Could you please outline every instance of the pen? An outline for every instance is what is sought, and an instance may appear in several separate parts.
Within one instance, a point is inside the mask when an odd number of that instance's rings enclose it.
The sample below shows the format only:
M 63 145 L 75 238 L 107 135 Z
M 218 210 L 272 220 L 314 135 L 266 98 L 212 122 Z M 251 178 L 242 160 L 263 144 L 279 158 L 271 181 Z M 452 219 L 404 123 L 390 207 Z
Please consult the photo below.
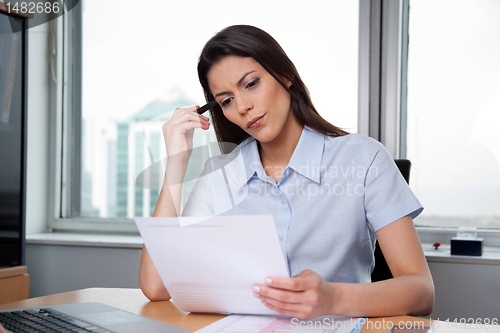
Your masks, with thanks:
M 217 101 L 213 100 L 196 110 L 198 114 L 202 114 L 213 107 L 217 104 Z

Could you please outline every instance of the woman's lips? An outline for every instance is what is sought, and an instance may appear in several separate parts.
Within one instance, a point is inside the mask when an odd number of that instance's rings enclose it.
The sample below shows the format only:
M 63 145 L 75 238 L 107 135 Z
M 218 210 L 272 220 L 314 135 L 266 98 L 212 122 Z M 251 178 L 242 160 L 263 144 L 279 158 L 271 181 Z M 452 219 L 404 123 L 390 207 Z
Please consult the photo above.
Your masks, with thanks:
M 259 117 L 257 117 L 251 120 L 251 121 L 247 123 L 247 129 L 253 129 L 259 126 L 262 121 L 262 120 L 265 115 L 265 113 L 263 116 Z

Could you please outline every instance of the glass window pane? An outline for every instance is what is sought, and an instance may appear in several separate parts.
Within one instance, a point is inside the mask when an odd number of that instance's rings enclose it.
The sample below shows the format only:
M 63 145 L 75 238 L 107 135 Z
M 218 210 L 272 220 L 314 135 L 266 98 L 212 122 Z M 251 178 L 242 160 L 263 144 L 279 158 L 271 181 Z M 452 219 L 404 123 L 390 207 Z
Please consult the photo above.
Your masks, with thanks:
M 196 65 L 202 47 L 216 32 L 229 25 L 248 24 L 261 28 L 271 34 L 281 45 L 295 64 L 309 89 L 313 100 L 320 114 L 334 124 L 353 132 L 357 131 L 357 85 L 359 1 L 335 1 L 311 3 L 300 1 L 269 1 L 257 0 L 252 2 L 218 1 L 150 1 L 141 4 L 107 0 L 103 1 L 85 1 L 83 16 L 83 142 L 82 181 L 89 183 L 82 187 L 82 216 L 119 217 L 151 216 L 159 192 L 156 180 L 164 175 L 162 169 L 154 167 L 143 181 L 152 186 L 136 186 L 137 177 L 151 165 L 161 164 L 166 155 L 160 125 L 168 120 L 174 108 L 205 104 L 203 92 L 197 78 Z M 196 133 L 195 146 L 216 138 Z M 202 160 L 207 156 L 193 156 L 191 161 Z M 190 187 L 186 186 L 183 198 L 185 203 Z M 190 173 L 198 175 L 199 168 L 194 168 Z
M 418 219 L 417 224 L 445 226 L 471 226 L 500 228 L 500 176 L 499 172 L 500 150 L 500 132 L 498 128 L 500 114 L 500 0 L 420 0 L 410 2 L 408 81 L 408 157 L 413 163 L 411 185 L 426 209 Z

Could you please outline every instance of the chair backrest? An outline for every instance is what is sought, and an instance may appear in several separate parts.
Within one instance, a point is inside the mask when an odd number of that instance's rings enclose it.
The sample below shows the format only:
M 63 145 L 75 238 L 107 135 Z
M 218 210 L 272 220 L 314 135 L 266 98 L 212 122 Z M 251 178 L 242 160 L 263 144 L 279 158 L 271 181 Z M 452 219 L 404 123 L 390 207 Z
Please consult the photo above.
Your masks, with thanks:
M 374 282 L 389 279 L 393 277 L 377 241 L 376 244 L 374 253 L 375 259 L 375 266 L 372 272 L 371 277 L 372 282 Z M 396 159 L 395 163 L 403 176 L 407 183 L 409 183 L 411 164 L 410 160 L 404 159 Z
M 396 159 L 395 162 L 400 172 L 406 181 L 408 183 L 409 183 L 410 173 L 411 168 L 411 164 L 410 160 L 406 159 Z

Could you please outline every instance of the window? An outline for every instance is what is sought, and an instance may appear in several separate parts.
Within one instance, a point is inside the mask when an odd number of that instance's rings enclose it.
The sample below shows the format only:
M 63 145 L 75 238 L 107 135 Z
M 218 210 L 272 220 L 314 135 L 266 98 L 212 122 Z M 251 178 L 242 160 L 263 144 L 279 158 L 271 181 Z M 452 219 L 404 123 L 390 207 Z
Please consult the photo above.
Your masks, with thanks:
M 500 34 L 500 2 L 495 0 L 465 0 L 461 1 L 447 0 L 421 0 L 410 2 L 408 76 L 408 101 L 407 156 L 413 163 L 410 185 L 426 209 L 415 223 L 430 226 L 473 226 L 481 228 L 500 228 L 500 207 L 498 203 L 500 196 L 500 135 L 497 127 L 500 120 Z
M 109 219 L 128 219 L 138 216 L 150 216 L 155 206 L 164 170 L 152 166 L 161 166 L 166 155 L 160 126 L 168 120 L 175 108 L 204 104 L 203 92 L 197 78 L 196 65 L 199 54 L 206 41 L 224 27 L 235 24 L 248 24 L 257 26 L 268 32 L 280 43 L 296 66 L 311 93 L 312 99 L 321 115 L 330 122 L 351 132 L 357 132 L 359 2 L 355 1 L 335 1 L 319 5 L 297 1 L 255 1 L 250 4 L 231 1 L 219 1 L 215 4 L 204 1 L 171 2 L 158 0 L 139 6 L 135 3 L 109 1 L 81 1 L 74 11 L 81 14 L 81 32 L 82 92 L 80 125 L 81 135 L 75 139 L 82 152 L 74 161 L 80 160 L 78 173 L 67 180 L 81 186 L 61 210 L 61 216 L 67 218 L 85 218 L 105 222 Z M 207 156 L 201 153 L 192 156 L 188 178 L 194 179 Z M 215 141 L 215 135 L 198 132 L 195 136 L 195 146 L 203 146 L 208 141 Z M 71 224 L 56 221 L 53 226 L 72 229 Z M 186 186 L 183 201 L 187 199 L 190 186 Z

